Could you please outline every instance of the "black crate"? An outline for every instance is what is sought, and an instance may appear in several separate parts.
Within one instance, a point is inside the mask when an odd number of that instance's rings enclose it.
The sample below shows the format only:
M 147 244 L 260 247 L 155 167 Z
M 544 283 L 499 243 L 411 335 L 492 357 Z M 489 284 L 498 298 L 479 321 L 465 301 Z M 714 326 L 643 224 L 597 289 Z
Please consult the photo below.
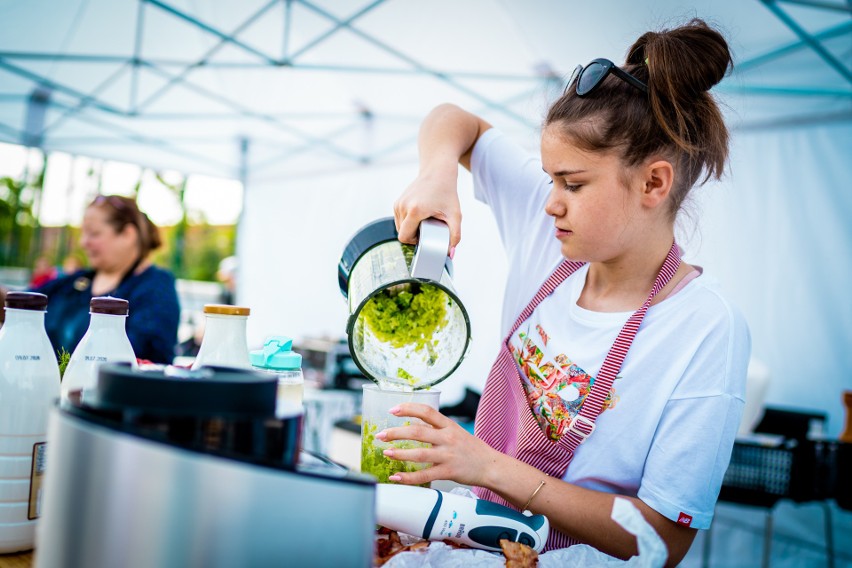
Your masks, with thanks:
M 733 450 L 730 463 L 725 475 L 720 493 L 720 500 L 766 507 L 772 507 L 779 499 L 788 499 L 799 502 L 836 498 L 840 502 L 844 500 L 842 485 L 839 481 L 838 468 L 840 443 L 830 440 L 800 440 L 779 437 L 775 439 L 751 440 L 736 440 Z
M 833 493 L 835 500 L 840 507 L 847 510 L 852 510 L 852 443 L 838 443 L 836 447 L 836 451 L 835 455 L 836 459 L 835 477 L 836 483 L 835 491 Z
M 730 462 L 723 481 L 720 493 L 720 500 L 766 507 L 771 507 L 781 498 L 790 498 L 797 444 L 796 440 L 784 440 L 774 443 L 751 441 L 737 441 L 734 446 Z

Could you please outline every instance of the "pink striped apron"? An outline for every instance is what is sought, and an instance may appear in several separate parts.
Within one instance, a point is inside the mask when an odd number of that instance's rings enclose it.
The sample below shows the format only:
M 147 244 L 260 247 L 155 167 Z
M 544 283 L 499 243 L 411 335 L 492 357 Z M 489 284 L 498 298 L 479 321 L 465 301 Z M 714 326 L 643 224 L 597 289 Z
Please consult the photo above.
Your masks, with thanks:
M 520 315 L 501 346 L 498 356 L 489 374 L 475 417 L 475 435 L 496 449 L 535 467 L 549 476 L 560 479 L 564 476 L 578 446 L 592 433 L 597 416 L 602 412 L 607 395 L 653 298 L 670 280 L 681 263 L 679 246 L 673 244 L 656 278 L 652 289 L 646 301 L 625 323 L 609 352 L 578 414 L 558 441 L 553 441 L 546 436 L 533 414 L 526 397 L 517 365 L 508 347 L 509 339 L 543 299 L 550 295 L 557 287 L 585 263 L 564 260 L 545 282 Z M 564 548 L 580 542 L 558 531 L 551 529 L 545 550 Z M 481 498 L 512 507 L 506 500 L 486 488 L 476 487 L 473 491 Z

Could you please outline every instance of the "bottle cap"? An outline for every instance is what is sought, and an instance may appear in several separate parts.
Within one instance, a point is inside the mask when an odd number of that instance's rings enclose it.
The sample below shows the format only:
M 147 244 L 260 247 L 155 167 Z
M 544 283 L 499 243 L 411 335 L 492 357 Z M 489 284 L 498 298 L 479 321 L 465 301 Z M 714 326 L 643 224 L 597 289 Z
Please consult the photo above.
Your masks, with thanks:
M 284 336 L 271 336 L 266 339 L 264 345 L 263 349 L 250 351 L 250 360 L 252 365 L 256 367 L 280 370 L 296 370 L 301 368 L 302 356 L 292 351 L 292 339 Z
M 224 304 L 205 304 L 203 310 L 205 314 L 227 315 L 244 316 L 250 315 L 250 309 L 251 308 Z
M 45 311 L 48 304 L 48 297 L 41 293 L 17 291 L 11 291 L 6 294 L 5 305 L 6 308 L 40 311 Z
M 90 302 L 90 313 L 126 316 L 129 314 L 129 302 L 124 299 L 109 296 L 93 297 Z

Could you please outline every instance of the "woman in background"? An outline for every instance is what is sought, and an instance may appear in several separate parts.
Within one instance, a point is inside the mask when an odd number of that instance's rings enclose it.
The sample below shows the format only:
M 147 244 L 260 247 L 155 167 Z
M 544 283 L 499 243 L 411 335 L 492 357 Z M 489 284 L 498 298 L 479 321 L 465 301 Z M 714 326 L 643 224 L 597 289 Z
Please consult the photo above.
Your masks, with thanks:
M 50 297 L 45 323 L 48 335 L 55 349 L 72 352 L 88 328 L 90 299 L 97 296 L 112 296 L 129 300 L 130 311 L 126 326 L 127 334 L 137 358 L 157 363 L 171 363 L 176 345 L 180 311 L 174 276 L 169 272 L 152 264 L 148 257 L 150 252 L 162 245 L 158 229 L 138 207 L 134 199 L 116 195 L 100 195 L 87 207 L 82 224 L 81 244 L 89 263 L 89 268 L 66 275 L 34 289 Z

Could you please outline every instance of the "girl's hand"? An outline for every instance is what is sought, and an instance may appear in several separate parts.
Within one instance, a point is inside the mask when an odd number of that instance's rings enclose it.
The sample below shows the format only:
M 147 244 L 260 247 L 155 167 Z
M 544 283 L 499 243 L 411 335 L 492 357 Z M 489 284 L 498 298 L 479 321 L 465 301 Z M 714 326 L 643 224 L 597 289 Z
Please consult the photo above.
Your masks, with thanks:
M 493 449 L 481 440 L 470 434 L 455 422 L 435 409 L 423 404 L 405 403 L 391 409 L 389 413 L 399 416 L 419 418 L 426 423 L 399 427 L 389 428 L 377 434 L 376 438 L 383 441 L 402 440 L 413 440 L 431 444 L 431 448 L 402 449 L 390 448 L 385 450 L 384 455 L 395 460 L 434 464 L 429 468 L 414 472 L 393 474 L 389 479 L 403 484 L 418 485 L 440 479 L 450 480 L 467 485 L 483 485 L 484 474 L 491 469 L 502 454 Z
M 446 222 L 450 230 L 450 251 L 456 247 L 461 237 L 461 213 L 457 190 L 457 164 L 453 164 L 452 168 L 446 172 L 421 173 L 406 189 L 394 204 L 394 216 L 401 243 L 416 244 L 419 225 L 422 220 L 432 217 Z

